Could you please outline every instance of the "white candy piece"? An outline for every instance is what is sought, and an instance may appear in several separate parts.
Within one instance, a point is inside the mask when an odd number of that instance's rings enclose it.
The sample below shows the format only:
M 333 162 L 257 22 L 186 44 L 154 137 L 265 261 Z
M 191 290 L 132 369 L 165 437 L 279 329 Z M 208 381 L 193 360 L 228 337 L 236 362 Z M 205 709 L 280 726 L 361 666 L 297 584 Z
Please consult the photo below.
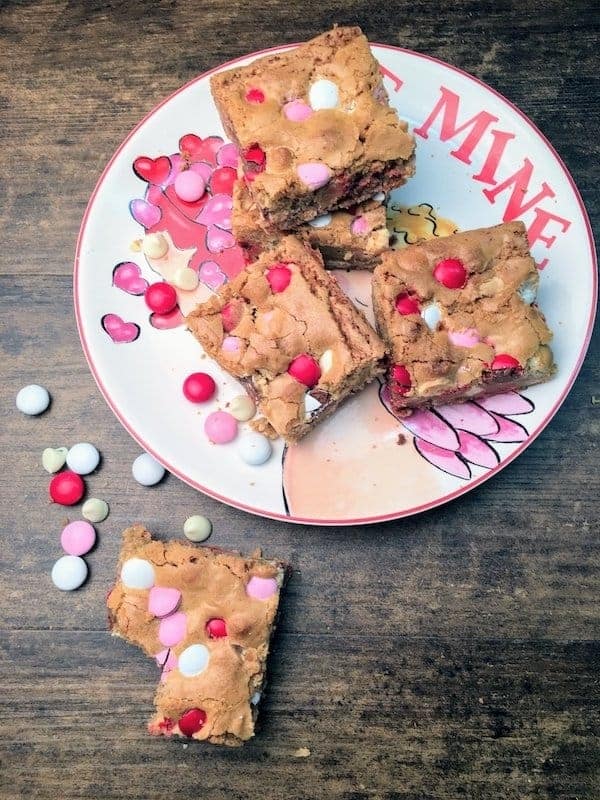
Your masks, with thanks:
M 258 466 L 263 464 L 270 459 L 272 451 L 272 447 L 268 438 L 257 432 L 248 432 L 239 437 L 237 445 L 239 455 L 246 464 L 253 466 Z
M 165 470 L 152 456 L 147 453 L 143 453 L 134 460 L 132 467 L 132 474 L 135 480 L 140 484 L 144 486 L 151 486 L 157 484 L 164 476 Z
M 320 408 L 323 405 L 311 395 L 307 392 L 304 397 L 305 413 L 306 416 L 310 416 L 310 414 Z
M 327 79 L 319 79 L 312 84 L 309 90 L 309 103 L 313 110 L 328 109 L 335 108 L 339 102 L 339 93 L 338 88 L 335 83 Z
M 88 573 L 88 569 L 87 564 L 84 559 L 78 556 L 70 555 L 65 555 L 58 559 L 53 566 L 51 574 L 51 578 L 55 586 L 62 591 L 71 591 L 80 587 L 86 580 Z
M 151 589 L 155 582 L 154 566 L 146 560 L 134 557 L 124 562 L 121 571 L 121 580 L 126 587 L 136 589 Z
M 421 316 L 430 330 L 436 330 L 442 316 L 441 311 L 438 305 L 434 303 L 422 308 Z
M 210 656 L 208 648 L 202 644 L 196 644 L 188 647 L 180 654 L 178 661 L 178 668 L 182 675 L 186 677 L 193 677 L 198 675 L 204 671 L 208 665 Z
M 82 505 L 82 516 L 87 520 L 94 523 L 98 523 L 104 521 L 107 517 L 109 513 L 109 505 L 104 501 L 97 498 L 90 498 Z
M 330 213 L 326 213 L 315 218 L 309 221 L 310 225 L 315 228 L 322 228 L 326 227 L 331 224 L 332 220 L 332 216 Z
M 200 515 L 193 515 L 185 520 L 183 528 L 184 534 L 190 541 L 197 542 L 202 542 L 209 538 L 212 532 L 212 523 L 207 517 Z
M 66 462 L 69 469 L 78 474 L 83 475 L 89 474 L 95 470 L 99 463 L 100 459 L 100 454 L 96 448 L 90 443 L 83 442 L 72 446 L 69 450 L 66 458 Z
M 322 375 L 326 373 L 332 368 L 333 364 L 333 350 L 329 349 L 324 351 L 319 360 L 319 365 Z
M 372 199 L 377 202 L 383 203 L 385 201 L 386 197 L 385 193 L 382 190 L 374 195 Z
M 16 397 L 16 405 L 19 411 L 30 416 L 35 416 L 44 412 L 48 407 L 50 403 L 50 396 L 46 388 L 36 384 L 32 384 L 24 387 L 19 391 Z
M 261 696 L 261 692 L 257 691 L 256 690 L 251 697 L 250 702 L 252 705 L 256 705 L 260 702 Z
M 238 395 L 229 404 L 227 409 L 232 416 L 237 420 L 242 422 L 249 421 L 256 414 L 256 406 L 252 398 L 247 395 Z
M 172 284 L 183 291 L 191 291 L 197 288 L 199 281 L 198 273 L 194 270 L 188 267 L 180 267 L 175 272 L 171 281 Z
M 145 236 L 142 243 L 142 249 L 144 254 L 150 258 L 158 259 L 161 258 L 167 254 L 169 247 L 168 242 L 164 236 L 160 233 L 150 233 Z
M 53 474 L 59 471 L 65 464 L 68 451 L 68 448 L 64 447 L 60 447 L 58 448 L 45 448 L 42 454 L 42 466 L 48 473 Z
M 538 280 L 533 279 L 529 279 L 519 286 L 518 292 L 523 301 L 528 305 L 530 305 L 535 302 L 537 295 Z

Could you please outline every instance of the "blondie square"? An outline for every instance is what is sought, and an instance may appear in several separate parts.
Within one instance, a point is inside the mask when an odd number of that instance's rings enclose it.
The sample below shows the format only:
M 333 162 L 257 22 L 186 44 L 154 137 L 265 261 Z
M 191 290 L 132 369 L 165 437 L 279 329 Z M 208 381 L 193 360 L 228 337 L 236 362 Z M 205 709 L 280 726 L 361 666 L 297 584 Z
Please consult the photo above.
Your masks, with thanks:
M 335 208 L 352 206 L 403 184 L 414 172 L 414 140 L 407 130 L 407 126 L 390 106 L 378 64 L 372 54 L 367 40 L 358 27 L 337 27 L 296 48 L 258 59 L 249 65 L 218 73 L 211 78 L 211 90 L 224 127 L 241 152 L 243 169 L 252 194 L 268 225 L 274 228 L 289 229 Z
M 270 639 L 275 626 L 280 593 L 287 571 L 284 563 L 175 541 L 165 542 L 154 540 L 144 526 L 136 525 L 124 531 L 116 583 L 107 599 L 111 632 L 140 647 L 161 668 L 161 681 L 155 697 L 156 712 L 149 724 L 149 732 L 158 735 L 181 735 L 218 744 L 237 745 L 253 736 L 259 703 L 265 682 L 265 671 Z
M 391 355 L 388 383 L 390 401 L 394 410 L 439 404 L 526 387 L 549 379 L 556 372 L 549 344 L 551 333 L 535 302 L 539 275 L 529 251 L 525 226 L 518 221 L 487 228 L 464 232 L 387 252 L 375 270 L 373 284 L 373 304 L 378 327 Z
M 187 318 L 187 324 L 204 348 L 225 370 L 242 381 L 257 401 L 259 409 L 276 433 L 293 444 L 351 393 L 360 389 L 383 371 L 384 345 L 361 312 L 349 301 L 332 275 L 325 270 L 321 255 L 293 236 L 288 236 L 266 251 L 231 283 L 224 286 L 221 292 L 193 311 Z

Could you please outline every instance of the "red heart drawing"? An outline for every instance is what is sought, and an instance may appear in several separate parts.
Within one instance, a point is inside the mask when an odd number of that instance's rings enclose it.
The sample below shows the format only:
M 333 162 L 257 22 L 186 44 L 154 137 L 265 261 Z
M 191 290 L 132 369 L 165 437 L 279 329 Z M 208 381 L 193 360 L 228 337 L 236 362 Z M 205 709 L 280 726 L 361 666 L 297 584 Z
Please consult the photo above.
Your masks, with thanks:
M 220 167 L 214 171 L 210 180 L 210 188 L 213 195 L 218 194 L 225 194 L 232 195 L 233 191 L 233 186 L 237 176 L 236 170 L 230 167 Z
M 181 154 L 187 156 L 192 161 L 204 161 L 214 166 L 217 164 L 217 153 L 223 144 L 223 139 L 217 136 L 213 136 L 202 139 L 194 134 L 185 134 L 179 141 L 179 147 Z
M 115 343 L 129 343 L 134 341 L 140 336 L 140 329 L 137 324 L 130 322 L 125 322 L 120 316 L 110 313 L 103 316 L 101 320 L 101 325 L 104 330 Z
M 141 156 L 134 160 L 133 167 L 134 171 L 138 177 L 149 183 L 158 185 L 164 183 L 168 177 L 171 171 L 171 164 L 170 159 L 166 156 L 161 156 L 155 159 L 145 156 Z

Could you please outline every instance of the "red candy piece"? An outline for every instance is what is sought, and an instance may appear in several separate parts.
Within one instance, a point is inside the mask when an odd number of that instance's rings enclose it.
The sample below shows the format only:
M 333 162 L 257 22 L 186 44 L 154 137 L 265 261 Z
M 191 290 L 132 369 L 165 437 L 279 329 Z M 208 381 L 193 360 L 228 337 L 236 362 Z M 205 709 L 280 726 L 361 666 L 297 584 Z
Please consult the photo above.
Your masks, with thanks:
M 180 718 L 178 722 L 179 729 L 183 735 L 190 737 L 204 726 L 207 718 L 206 712 L 196 707 L 185 712 Z
M 227 629 L 225 621 L 221 618 L 211 618 L 206 624 L 206 630 L 210 638 L 213 639 L 223 638 L 227 636 Z
M 468 275 L 464 266 L 460 260 L 451 258 L 440 261 L 435 267 L 433 273 L 436 280 L 444 286 L 451 289 L 459 289 L 465 286 Z
M 205 402 L 211 399 L 214 395 L 216 390 L 216 386 L 215 382 L 211 376 L 202 372 L 198 372 L 189 375 L 185 380 L 183 384 L 183 392 L 185 396 L 190 402 L 197 403 Z
M 395 310 L 401 315 L 420 314 L 420 306 L 417 300 L 412 297 L 406 292 L 399 293 L 395 300 Z
M 177 294 L 173 286 L 165 282 L 157 282 L 149 286 L 146 290 L 144 296 L 146 304 L 150 310 L 159 314 L 167 314 L 174 309 L 177 304 Z
M 223 307 L 221 311 L 222 323 L 225 332 L 229 332 L 235 328 L 241 319 L 241 310 L 237 304 L 230 302 Z
M 141 179 L 153 184 L 162 184 L 169 176 L 171 169 L 171 164 L 170 159 L 166 156 L 161 156 L 155 159 L 144 156 L 136 158 L 133 164 L 134 171 Z
M 213 195 L 221 193 L 223 194 L 232 195 L 233 190 L 233 186 L 237 177 L 236 170 L 230 167 L 220 167 L 214 171 L 210 179 L 210 188 Z
M 313 388 L 318 382 L 321 376 L 321 370 L 316 360 L 307 354 L 301 354 L 292 360 L 288 367 L 288 373 L 294 378 L 309 388 Z
M 272 266 L 266 273 L 266 277 L 271 289 L 275 293 L 281 293 L 287 288 L 291 280 L 292 272 L 285 264 L 281 263 Z
M 261 166 L 265 164 L 266 159 L 266 155 L 263 149 L 256 143 L 251 146 L 245 151 L 243 152 L 243 156 L 246 161 L 251 162 L 256 165 Z
M 495 370 L 508 369 L 521 369 L 521 363 L 515 358 L 508 354 L 497 354 L 491 363 L 491 368 Z
M 67 506 L 73 505 L 79 502 L 83 496 L 85 489 L 85 485 L 81 476 L 71 471 L 67 470 L 54 476 L 50 482 L 49 487 L 49 494 L 52 501 L 59 504 Z
M 394 365 L 391 370 L 391 375 L 393 383 L 392 389 L 396 393 L 402 395 L 406 394 L 411 389 L 412 381 L 409 373 L 405 366 L 401 365 Z
M 250 88 L 246 93 L 245 98 L 247 102 L 255 104 L 262 104 L 265 100 L 265 95 L 263 91 L 257 88 Z

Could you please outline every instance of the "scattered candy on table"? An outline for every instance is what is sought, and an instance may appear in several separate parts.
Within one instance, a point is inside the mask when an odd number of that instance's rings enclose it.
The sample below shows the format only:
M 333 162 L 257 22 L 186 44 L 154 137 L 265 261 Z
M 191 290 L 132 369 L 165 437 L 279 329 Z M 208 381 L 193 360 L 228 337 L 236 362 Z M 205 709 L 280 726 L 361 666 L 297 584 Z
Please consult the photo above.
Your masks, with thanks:
M 168 253 L 169 245 L 165 237 L 160 233 L 150 233 L 145 236 L 142 243 L 142 250 L 144 254 L 150 258 L 158 259 L 163 257 Z
M 149 285 L 144 294 L 144 299 L 146 304 L 151 311 L 160 314 L 167 314 L 174 309 L 177 304 L 177 294 L 175 288 L 165 281 L 159 281 L 159 282 Z
M 212 532 L 212 524 L 210 520 L 204 516 L 200 515 L 193 515 L 185 520 L 183 528 L 184 534 L 190 541 L 197 542 L 201 542 L 207 540 L 210 536 Z
M 100 461 L 100 454 L 95 446 L 89 443 L 81 442 L 71 447 L 68 451 L 66 462 L 68 468 L 79 475 L 87 475 L 94 471 L 97 467 Z
M 52 501 L 59 504 L 68 506 L 76 504 L 83 496 L 85 489 L 85 485 L 83 480 L 77 473 L 67 470 L 54 476 L 50 482 L 49 487 L 49 493 Z
M 109 513 L 109 505 L 104 501 L 97 498 L 90 498 L 82 505 L 82 516 L 87 520 L 93 523 L 98 523 L 104 521 L 107 517 Z
M 56 561 L 52 569 L 51 578 L 55 586 L 62 591 L 71 591 L 80 587 L 86 580 L 88 573 L 88 568 L 85 560 L 78 556 L 74 555 L 64 555 Z
M 216 391 L 216 385 L 214 379 L 208 374 L 201 372 L 197 372 L 189 375 L 185 380 L 183 384 L 183 391 L 184 395 L 190 402 L 197 403 L 205 402 L 212 399 Z
M 63 467 L 66 462 L 68 448 L 64 447 L 60 447 L 58 448 L 45 448 L 42 454 L 42 466 L 48 473 L 52 474 L 58 472 Z
M 32 384 L 24 387 L 19 391 L 16 397 L 16 405 L 19 411 L 30 416 L 35 416 L 45 412 L 50 403 L 50 396 L 46 388 L 36 384 Z
M 132 473 L 135 480 L 143 486 L 151 486 L 160 482 L 164 476 L 165 470 L 152 456 L 147 453 L 143 453 L 134 460 L 132 467 Z
M 89 552 L 94 546 L 96 539 L 96 532 L 93 526 L 88 522 L 78 520 L 70 523 L 64 528 L 61 534 L 61 545 L 66 553 L 73 556 L 81 556 Z
M 237 436 L 237 421 L 230 413 L 222 411 L 217 411 L 208 415 L 205 421 L 204 428 L 206 434 L 210 441 L 216 444 L 224 444 L 232 441 Z
M 243 422 L 248 421 L 253 418 L 256 412 L 256 405 L 250 396 L 246 395 L 239 395 L 232 399 L 228 407 L 229 413 L 237 420 Z
M 238 451 L 243 461 L 252 466 L 258 466 L 263 464 L 270 458 L 272 451 L 272 447 L 268 438 L 257 432 L 246 432 L 240 438 L 238 444 Z

